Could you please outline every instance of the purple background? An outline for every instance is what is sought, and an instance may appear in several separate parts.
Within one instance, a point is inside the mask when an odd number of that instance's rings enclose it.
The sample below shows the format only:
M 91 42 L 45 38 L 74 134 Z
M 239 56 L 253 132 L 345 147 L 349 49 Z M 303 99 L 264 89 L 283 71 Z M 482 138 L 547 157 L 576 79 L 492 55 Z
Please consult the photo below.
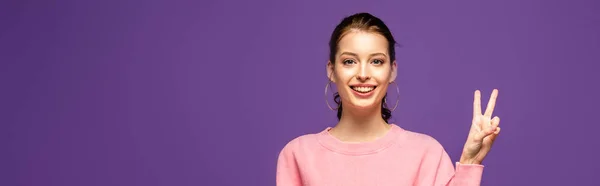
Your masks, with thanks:
M 9 186 L 204 185 L 274 185 L 276 161 L 279 150 L 290 140 L 299 135 L 317 132 L 336 123 L 335 113 L 327 109 L 322 95 L 326 80 L 327 41 L 333 28 L 343 17 L 356 12 L 367 11 L 385 20 L 402 46 L 398 48 L 400 104 L 391 121 L 407 129 L 432 135 L 444 145 L 453 160 L 458 160 L 470 123 L 472 108 L 472 91 L 482 89 L 485 104 L 493 87 L 500 89 L 495 115 L 502 117 L 502 132 L 485 162 L 483 185 L 597 185 L 598 151 L 599 112 L 600 1 L 517 0 L 505 1 L 301 1 L 111 1 L 25 1 L 9 0 L 0 2 L 0 185 Z M 390 91 L 390 101 L 395 100 L 395 93 Z

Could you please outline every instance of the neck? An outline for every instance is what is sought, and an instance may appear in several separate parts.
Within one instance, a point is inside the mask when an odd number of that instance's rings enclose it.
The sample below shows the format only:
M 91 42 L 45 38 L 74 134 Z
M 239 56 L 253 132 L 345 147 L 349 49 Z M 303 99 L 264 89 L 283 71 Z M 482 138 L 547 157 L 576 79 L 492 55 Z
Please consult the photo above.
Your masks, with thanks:
M 342 112 L 341 118 L 337 125 L 330 130 L 331 135 L 335 136 L 337 138 L 342 141 L 351 142 L 363 142 L 372 141 L 385 135 L 391 126 L 385 122 L 381 115 L 381 107 L 370 109 L 359 109 L 348 106 L 345 106 Z

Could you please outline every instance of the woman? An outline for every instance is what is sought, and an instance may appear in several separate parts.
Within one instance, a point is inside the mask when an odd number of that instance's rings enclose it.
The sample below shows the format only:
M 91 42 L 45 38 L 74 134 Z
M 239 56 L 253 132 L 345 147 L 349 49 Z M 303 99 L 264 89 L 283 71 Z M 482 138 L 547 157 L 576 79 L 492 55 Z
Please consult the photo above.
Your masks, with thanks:
M 339 122 L 333 127 L 329 127 L 319 133 L 303 135 L 292 140 L 282 149 L 278 159 L 276 181 L 278 186 L 311 185 L 341 185 L 346 186 L 355 185 L 359 186 L 376 185 L 480 185 L 483 168 L 482 161 L 489 151 L 494 140 L 500 131 L 498 117 L 491 118 L 498 92 L 494 89 L 484 114 L 481 113 L 480 102 L 480 93 L 477 89 L 474 94 L 474 108 L 472 125 L 459 162 L 456 162 L 456 169 L 441 144 L 433 138 L 427 135 L 406 130 L 394 124 L 388 124 L 388 120 L 391 116 L 391 110 L 387 108 L 385 95 L 388 86 L 394 82 L 397 72 L 394 46 L 396 42 L 386 25 L 379 19 L 368 13 L 359 13 L 343 19 L 333 32 L 330 41 L 330 57 L 326 67 L 330 82 L 336 83 L 338 92 L 334 96 Z

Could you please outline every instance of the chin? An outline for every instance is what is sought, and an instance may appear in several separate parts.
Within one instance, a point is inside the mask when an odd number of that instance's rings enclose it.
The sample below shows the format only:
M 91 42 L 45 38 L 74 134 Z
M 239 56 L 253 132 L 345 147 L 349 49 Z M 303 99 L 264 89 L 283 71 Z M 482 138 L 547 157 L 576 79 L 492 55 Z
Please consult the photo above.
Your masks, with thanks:
M 351 105 L 355 108 L 357 109 L 364 110 L 374 109 L 378 107 L 379 106 L 376 102 L 372 101 L 362 100 L 355 100 Z

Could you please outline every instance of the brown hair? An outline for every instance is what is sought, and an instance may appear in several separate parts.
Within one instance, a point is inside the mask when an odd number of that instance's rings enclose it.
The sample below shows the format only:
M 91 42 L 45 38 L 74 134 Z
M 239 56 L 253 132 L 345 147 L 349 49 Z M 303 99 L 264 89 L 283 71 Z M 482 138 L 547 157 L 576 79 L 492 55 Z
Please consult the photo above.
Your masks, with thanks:
M 337 25 L 332 34 L 329 43 L 329 47 L 330 51 L 329 58 L 330 63 L 335 64 L 335 56 L 338 50 L 338 44 L 342 37 L 350 31 L 355 30 L 378 33 L 385 37 L 388 42 L 388 51 L 390 58 L 390 66 L 395 59 L 395 48 L 396 42 L 391 33 L 389 29 L 382 20 L 368 13 L 357 13 L 350 16 L 346 17 Z M 387 93 L 382 100 L 382 109 L 381 114 L 386 123 L 391 117 L 391 110 L 389 110 L 385 101 Z M 337 91 L 334 95 L 334 100 L 338 105 L 337 118 L 341 120 L 342 108 L 342 104 L 341 99 Z

